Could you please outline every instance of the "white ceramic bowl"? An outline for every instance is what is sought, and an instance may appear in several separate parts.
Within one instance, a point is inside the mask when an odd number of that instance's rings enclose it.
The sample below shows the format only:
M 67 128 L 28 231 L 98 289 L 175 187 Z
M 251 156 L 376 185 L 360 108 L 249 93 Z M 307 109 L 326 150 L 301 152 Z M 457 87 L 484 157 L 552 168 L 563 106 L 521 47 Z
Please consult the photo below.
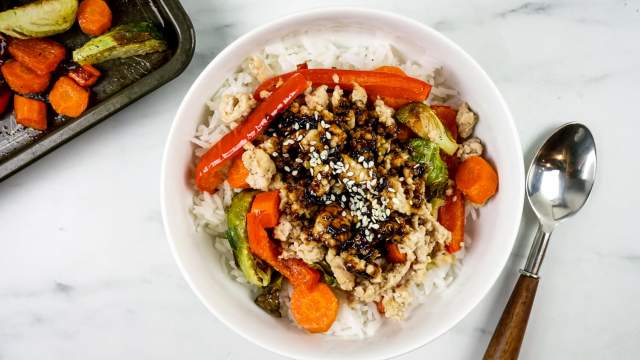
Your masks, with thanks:
M 354 8 L 327 8 L 292 15 L 256 29 L 238 39 L 221 52 L 205 69 L 191 87 L 178 110 L 166 144 L 161 177 L 161 204 L 166 233 L 175 258 L 186 279 L 199 298 L 216 317 L 250 341 L 275 352 L 295 358 L 312 359 L 379 359 L 393 357 L 420 347 L 450 329 L 472 310 L 486 294 L 505 265 L 515 240 L 520 221 L 524 195 L 524 177 L 521 147 L 514 123 L 506 104 L 495 85 L 477 63 L 459 47 L 441 34 L 419 22 L 390 13 Z M 309 335 L 282 320 L 271 317 L 255 306 L 247 290 L 221 271 L 221 264 L 209 238 L 195 231 L 189 210 L 193 194 L 190 183 L 193 148 L 190 140 L 196 128 L 207 116 L 205 102 L 228 75 L 250 54 L 257 51 L 265 44 L 281 37 L 315 28 L 331 29 L 341 33 L 353 33 L 364 41 L 369 37 L 385 37 L 408 57 L 418 60 L 428 57 L 444 65 L 450 81 L 481 117 L 475 133 L 486 143 L 490 160 L 494 163 L 500 176 L 500 187 L 497 196 L 482 209 L 479 220 L 467 229 L 474 241 L 467 253 L 461 273 L 448 289 L 431 296 L 426 304 L 417 308 L 404 323 L 386 321 L 374 337 L 364 340 L 342 340 L 320 335 Z

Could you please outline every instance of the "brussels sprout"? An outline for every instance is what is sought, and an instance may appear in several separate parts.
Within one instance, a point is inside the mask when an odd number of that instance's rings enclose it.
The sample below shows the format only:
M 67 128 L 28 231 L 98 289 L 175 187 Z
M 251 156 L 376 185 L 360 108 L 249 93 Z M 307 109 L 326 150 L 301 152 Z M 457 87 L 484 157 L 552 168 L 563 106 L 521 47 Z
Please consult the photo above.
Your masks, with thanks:
M 55 35 L 66 31 L 73 25 L 76 19 L 76 13 L 78 6 L 78 0 L 41 0 L 1 12 L 0 13 L 0 32 L 1 32 L 13 37 L 22 39 Z
M 142 55 L 167 50 L 167 45 L 160 33 L 153 24 L 146 22 L 121 25 L 115 27 L 106 33 L 90 40 L 81 47 L 73 52 L 73 60 L 81 64 L 94 64 L 117 58 L 123 58 L 138 55 Z
M 323 281 L 328 285 L 332 287 L 339 287 L 339 285 L 332 272 L 330 266 L 326 261 L 322 261 L 320 262 L 309 265 L 313 268 L 321 272 L 323 277 Z
M 438 145 L 445 153 L 452 155 L 456 152 L 458 145 L 450 136 L 446 129 L 433 110 L 427 105 L 423 103 L 415 102 L 401 107 L 396 113 L 396 118 L 402 123 L 406 125 L 410 128 L 418 135 L 423 138 L 431 141 Z
M 258 295 L 254 301 L 259 307 L 265 311 L 273 316 L 278 317 L 282 317 L 280 310 L 280 294 L 282 286 L 282 277 L 280 274 L 276 274 L 277 278 L 273 281 L 267 287 L 263 288 L 262 292 Z
M 254 257 L 251 253 L 249 248 L 246 224 L 246 215 L 250 209 L 254 197 L 257 192 L 249 191 L 245 191 L 235 195 L 226 214 L 228 227 L 227 238 L 232 249 L 237 266 L 243 272 L 245 279 L 250 283 L 262 287 L 266 286 L 270 283 L 272 269 L 260 259 Z
M 437 198 L 443 198 L 448 185 L 448 169 L 446 163 L 441 159 L 438 146 L 433 142 L 420 138 L 416 138 L 409 141 L 410 153 L 413 160 L 419 163 L 426 165 L 427 171 L 425 175 L 426 183 L 428 187 L 428 194 L 430 199 Z

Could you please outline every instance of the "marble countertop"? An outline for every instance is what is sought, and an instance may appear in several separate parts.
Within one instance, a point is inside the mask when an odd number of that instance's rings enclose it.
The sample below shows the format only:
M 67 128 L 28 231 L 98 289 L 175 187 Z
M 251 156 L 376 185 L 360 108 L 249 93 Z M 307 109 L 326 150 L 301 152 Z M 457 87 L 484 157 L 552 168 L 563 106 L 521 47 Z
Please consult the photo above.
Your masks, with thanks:
M 525 359 L 566 359 L 637 358 L 640 333 L 640 240 L 632 232 L 638 213 L 631 204 L 640 201 L 636 183 L 640 167 L 632 157 L 637 150 L 634 131 L 640 131 L 640 122 L 632 108 L 639 102 L 640 64 L 640 1 L 558 1 L 548 2 L 505 0 L 487 2 L 477 1 L 241 1 L 185 0 L 183 4 L 194 22 L 198 43 L 192 63 L 178 79 L 163 87 L 0 184 L 0 359 L 250 359 L 281 359 L 234 334 L 205 309 L 186 284 L 172 258 L 163 231 L 159 207 L 159 179 L 161 155 L 168 128 L 181 99 L 196 76 L 215 55 L 238 36 L 260 24 L 297 10 L 332 4 L 365 5 L 397 12 L 427 23 L 460 44 L 483 66 L 503 93 L 515 117 L 527 163 L 538 143 L 554 128 L 567 121 L 582 121 L 594 131 L 598 147 L 598 177 L 592 197 L 580 216 L 563 224 L 553 235 L 521 357 Z M 473 359 L 480 358 L 515 281 L 517 268 L 522 265 L 536 223 L 527 207 L 516 247 L 504 272 L 487 297 L 461 323 L 439 339 L 401 359 Z

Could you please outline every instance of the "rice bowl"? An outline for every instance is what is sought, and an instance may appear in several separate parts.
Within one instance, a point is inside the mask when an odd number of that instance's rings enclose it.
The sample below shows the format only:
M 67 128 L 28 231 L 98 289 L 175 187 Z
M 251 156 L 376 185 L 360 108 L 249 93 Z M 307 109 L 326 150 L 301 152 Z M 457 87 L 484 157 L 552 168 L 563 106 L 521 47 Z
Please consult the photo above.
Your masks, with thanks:
M 468 86 L 463 85 L 460 87 L 456 86 L 463 82 L 456 75 L 459 65 L 454 63 L 452 67 L 444 61 L 438 61 L 437 58 L 425 57 L 423 53 L 417 56 L 415 49 L 411 50 L 411 44 L 393 41 L 394 46 L 390 45 L 389 37 L 380 41 L 374 36 L 370 36 L 364 40 L 361 25 L 351 20 L 341 20 L 340 16 L 346 17 L 350 14 L 356 13 L 366 18 L 379 16 L 391 22 L 396 21 L 407 26 L 417 26 L 417 24 L 409 22 L 405 19 L 373 12 L 365 12 L 358 10 L 337 9 L 320 11 L 307 15 L 312 19 L 316 16 L 315 21 L 319 23 L 326 22 L 330 15 L 334 17 L 336 24 L 342 24 L 347 30 L 342 32 L 343 36 L 335 29 L 331 29 L 331 41 L 322 41 L 322 36 L 326 36 L 326 32 L 310 30 L 305 33 L 299 32 L 293 36 L 282 28 L 275 32 L 286 33 L 276 37 L 272 32 L 269 37 L 269 45 L 264 49 L 264 53 L 260 53 L 260 48 L 249 46 L 242 50 L 243 45 L 242 40 L 234 49 L 238 60 L 226 59 L 225 69 L 226 73 L 225 77 L 229 79 L 227 86 L 222 88 L 223 93 L 226 89 L 235 89 L 229 91 L 237 91 L 241 87 L 245 91 L 251 91 L 256 85 L 256 80 L 246 77 L 244 71 L 238 71 L 238 64 L 243 63 L 238 59 L 245 59 L 252 55 L 259 53 L 264 58 L 270 61 L 269 66 L 279 73 L 288 71 L 298 63 L 298 57 L 309 61 L 309 68 L 320 67 L 361 68 L 372 68 L 378 65 L 395 65 L 400 66 L 409 74 L 427 79 L 436 85 L 444 85 L 446 86 L 435 86 L 431 96 L 440 96 L 440 102 L 454 104 L 460 101 L 454 89 L 458 88 L 473 95 L 473 91 L 469 92 Z M 373 335 L 374 339 L 382 333 L 387 337 L 395 338 L 393 328 L 397 329 L 397 325 L 381 325 L 380 319 L 374 308 L 368 306 L 364 308 L 358 308 L 345 311 L 341 306 L 340 315 L 329 333 L 352 338 L 361 338 Z M 490 129 L 495 131 L 491 118 L 487 118 L 487 114 L 494 114 L 507 110 L 498 108 L 493 112 L 485 105 L 476 106 L 475 104 L 482 104 L 483 100 L 475 101 L 474 96 L 467 97 L 465 93 L 462 98 L 469 99 L 481 117 L 479 132 L 489 145 L 489 151 L 500 172 L 507 171 L 511 174 L 521 176 L 521 168 L 517 168 L 520 155 L 512 159 L 500 159 L 502 152 L 501 148 L 512 145 L 493 143 L 489 138 L 496 139 L 495 132 L 492 136 Z M 232 192 L 228 188 L 224 188 L 212 195 L 205 192 L 197 197 L 194 212 L 197 216 L 198 221 L 197 225 L 219 235 L 222 228 L 216 229 L 215 224 L 220 222 L 220 209 L 230 202 Z M 229 279 L 229 272 L 237 278 L 243 279 L 234 267 L 229 248 L 226 245 L 226 241 L 215 241 L 216 247 L 215 253 L 209 250 L 201 251 L 200 254 L 206 254 L 208 261 L 216 264 L 216 271 L 220 271 L 221 267 L 225 269 L 225 276 Z M 457 268 L 456 266 L 449 266 L 435 271 L 429 271 L 429 279 L 422 293 L 427 294 L 434 288 L 445 289 L 447 284 L 452 280 Z M 472 274 L 466 273 L 463 269 L 457 280 L 452 283 L 451 288 L 438 292 L 435 296 L 425 297 L 417 300 L 427 300 L 430 304 L 432 309 L 442 306 L 442 301 L 446 298 L 450 301 L 453 293 L 463 291 L 457 282 L 463 281 L 469 284 L 469 278 L 473 278 Z M 196 143 L 205 147 L 215 141 L 228 129 L 221 128 L 220 123 L 214 123 L 213 127 L 206 121 L 197 130 Z M 508 180 L 505 184 L 501 182 L 501 188 L 497 198 L 486 207 L 490 215 L 482 214 L 477 223 L 482 223 L 486 221 L 491 222 L 492 213 L 501 207 L 495 204 L 500 201 L 504 191 L 516 196 L 522 187 Z M 416 318 L 433 317 L 433 312 L 418 306 L 411 314 L 405 326 L 410 327 L 416 325 Z M 429 77 L 431 70 L 442 65 L 445 72 L 454 75 L 450 77 L 444 76 L 446 82 L 452 81 L 452 86 L 447 86 L 444 81 L 438 83 L 433 75 Z M 478 254 L 484 254 L 488 251 L 496 252 L 496 247 L 492 250 L 478 248 L 477 253 L 475 246 L 469 250 L 468 257 L 472 267 L 478 260 Z M 302 349 L 293 352 L 289 352 L 280 347 L 269 346 L 263 342 L 258 342 L 274 350 L 298 357 L 310 357 L 309 353 Z M 467 235 L 482 240 L 486 238 L 482 233 L 493 230 L 486 229 L 478 231 L 479 226 L 471 226 Z M 231 295 L 237 299 L 243 292 L 249 299 L 246 303 L 251 303 L 250 291 L 233 288 L 236 293 Z M 442 329 L 445 322 L 447 327 L 451 325 L 451 320 L 439 323 L 434 323 L 428 326 Z M 206 246 L 206 237 L 201 234 L 194 238 L 202 238 L 197 246 L 201 249 Z M 459 314 L 462 310 L 469 311 L 469 304 L 458 307 L 454 312 Z M 217 276 L 208 276 L 209 281 L 224 282 L 223 278 Z M 213 91 L 209 90 L 209 95 L 204 95 L 204 86 L 200 97 L 209 100 Z M 163 197 L 163 206 L 166 224 L 167 199 Z M 397 354 L 397 352 L 381 351 L 375 355 L 386 356 L 392 353 Z M 179 263 L 184 267 L 178 249 L 174 248 Z M 255 340 L 263 335 L 248 335 L 246 328 L 243 333 Z M 174 124 L 170 141 L 175 138 L 176 125 Z M 261 319 L 264 315 L 253 313 L 254 318 Z M 216 96 L 210 104 L 215 110 Z M 225 316 L 212 309 L 212 311 L 216 312 L 220 318 L 224 320 Z M 217 78 L 218 85 L 224 83 L 224 79 Z M 495 103 L 495 99 L 489 99 L 485 103 Z M 509 122 L 508 112 L 503 112 L 503 114 Z M 163 193 L 167 192 L 166 181 L 163 188 Z M 208 265 L 204 266 L 211 268 L 207 272 L 211 275 L 213 269 Z M 483 292 L 487 291 L 486 281 L 481 281 L 485 284 Z M 165 160 L 165 172 L 167 169 L 167 154 Z M 311 339 L 303 342 L 314 342 L 319 341 Z M 379 327 L 378 335 L 374 335 L 375 330 Z M 221 57 L 229 52 L 231 50 L 225 50 Z M 179 202 L 186 205 L 185 198 Z M 516 136 L 513 144 L 517 145 L 517 136 Z M 496 276 L 499 269 L 492 271 Z M 505 162 L 515 161 L 507 166 Z M 201 283 L 194 289 L 202 288 Z M 468 259 L 464 259 L 466 268 Z M 173 233 L 168 227 L 168 234 Z M 465 243 L 468 247 L 469 242 L 465 239 Z M 179 246 L 174 241 L 173 247 Z M 480 77 L 485 76 L 480 71 Z M 431 332 L 430 339 L 435 334 Z M 437 39 L 433 41 L 442 41 L 442 39 Z M 191 91 L 186 98 L 190 98 Z M 289 329 L 284 332 L 290 334 Z M 322 354 L 330 358 L 331 355 Z M 209 239 L 209 246 L 213 248 L 211 244 Z M 487 280 L 492 282 L 495 278 Z M 180 109 L 179 114 L 185 109 Z M 504 254 L 504 249 L 499 251 Z M 477 294 L 474 299 L 479 299 Z M 299 17 L 296 21 L 302 21 Z M 235 60 L 235 66 L 231 63 Z M 203 110 L 200 114 L 206 114 Z M 198 119 L 204 119 L 200 115 Z M 513 239 L 510 239 L 509 247 Z M 229 325 L 237 329 L 233 324 Z M 353 347 L 348 344 L 347 348 Z M 413 60 L 408 62 L 407 58 Z M 502 261 L 506 259 L 505 254 Z M 187 276 L 188 280 L 192 274 Z M 249 323 L 253 321 L 246 319 Z M 486 118 L 487 123 L 483 124 Z M 417 328 L 423 327 L 420 324 Z M 345 21 L 349 25 L 344 25 Z M 436 51 L 431 52 L 436 55 Z M 498 105 L 502 105 L 499 100 Z M 203 120 L 199 120 L 192 125 Z M 258 35 L 253 34 L 249 37 Z M 216 259 L 212 260 L 213 255 Z

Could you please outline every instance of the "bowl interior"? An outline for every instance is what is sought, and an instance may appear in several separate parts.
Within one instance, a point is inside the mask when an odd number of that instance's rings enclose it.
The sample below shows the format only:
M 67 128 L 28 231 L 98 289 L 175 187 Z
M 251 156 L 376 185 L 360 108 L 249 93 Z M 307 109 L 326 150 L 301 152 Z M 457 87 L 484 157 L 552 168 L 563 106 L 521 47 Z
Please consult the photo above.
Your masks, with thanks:
M 480 67 L 456 45 L 433 30 L 419 23 L 396 15 L 368 10 L 338 8 L 317 10 L 288 17 L 255 30 L 237 40 L 216 57 L 194 83 L 179 108 L 166 145 L 162 174 L 162 209 L 167 235 L 176 259 L 188 282 L 207 307 L 222 321 L 249 340 L 278 353 L 297 358 L 339 358 L 347 356 L 353 359 L 387 358 L 412 350 L 430 341 L 455 325 L 476 305 L 487 292 L 504 266 L 512 248 L 520 221 L 523 199 L 524 180 L 521 148 L 512 118 L 498 90 Z M 474 240 L 467 252 L 461 272 L 448 289 L 431 295 L 426 303 L 414 310 L 409 318 L 402 323 L 386 321 L 374 337 L 364 340 L 343 340 L 317 335 L 309 335 L 285 321 L 273 318 L 256 307 L 248 291 L 241 285 L 233 281 L 223 269 L 219 257 L 207 236 L 195 231 L 189 210 L 193 194 L 190 180 L 193 149 L 190 141 L 197 125 L 208 117 L 205 102 L 244 58 L 267 44 L 284 36 L 295 36 L 305 31 L 309 33 L 332 31 L 333 36 L 360 42 L 385 39 L 407 58 L 429 66 L 443 65 L 449 82 L 481 117 L 475 133 L 486 143 L 488 157 L 495 165 L 500 176 L 500 188 L 497 196 L 482 209 L 479 220 L 467 227 L 467 232 Z

